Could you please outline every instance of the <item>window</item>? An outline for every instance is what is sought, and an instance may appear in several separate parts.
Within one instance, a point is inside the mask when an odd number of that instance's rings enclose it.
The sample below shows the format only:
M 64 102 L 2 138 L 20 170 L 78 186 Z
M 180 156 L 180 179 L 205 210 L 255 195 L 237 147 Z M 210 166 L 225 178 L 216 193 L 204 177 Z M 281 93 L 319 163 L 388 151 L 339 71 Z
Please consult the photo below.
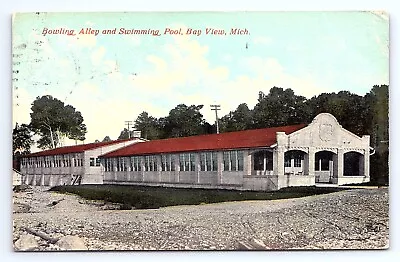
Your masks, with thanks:
M 217 153 L 215 152 L 202 152 L 204 153 L 200 153 L 200 170 L 203 171 L 217 171 Z
M 118 157 L 117 160 L 117 171 L 126 171 L 127 169 L 125 162 L 126 162 L 125 158 L 123 157 Z
M 109 158 L 107 160 L 106 158 L 105 165 L 105 171 L 108 172 L 114 171 L 113 168 L 113 162 L 114 160 Z
M 95 158 L 91 157 L 90 160 L 90 166 L 95 166 Z
M 243 171 L 244 169 L 244 156 L 242 151 L 238 151 L 234 150 L 235 151 L 227 151 L 223 152 L 224 171 Z
M 286 156 L 285 154 L 284 163 L 284 167 L 291 167 L 291 155 L 287 154 Z
M 127 171 L 127 167 L 126 162 L 127 158 L 123 157 L 121 157 L 120 160 L 120 171 Z
M 100 158 L 96 158 L 96 165 L 97 167 L 100 166 L 101 160 L 100 162 Z
M 294 157 L 294 167 L 301 167 L 301 163 L 302 159 L 300 157 L 296 157 L 295 159 Z
M 179 161 L 180 171 L 195 171 L 195 155 L 192 153 L 184 153 L 179 155 Z
M 149 156 L 145 156 L 145 167 L 144 171 L 157 171 L 157 157 L 154 155 L 147 155 Z
M 135 156 L 131 157 L 130 163 L 131 167 L 131 171 L 141 171 L 141 157 L 139 156 Z
M 174 159 L 174 155 L 168 154 L 166 155 L 162 155 L 161 157 L 161 161 L 162 167 L 161 165 L 162 171 L 175 171 Z
M 302 160 L 304 160 L 304 152 L 296 150 L 292 151 L 289 151 L 285 153 L 285 158 L 284 156 L 285 161 L 284 166 L 287 167 L 301 167 L 302 165 Z
M 263 150 L 265 151 L 259 151 L 255 153 L 254 154 L 254 170 L 263 170 L 261 171 L 269 170 L 273 170 L 273 153 L 269 151 Z

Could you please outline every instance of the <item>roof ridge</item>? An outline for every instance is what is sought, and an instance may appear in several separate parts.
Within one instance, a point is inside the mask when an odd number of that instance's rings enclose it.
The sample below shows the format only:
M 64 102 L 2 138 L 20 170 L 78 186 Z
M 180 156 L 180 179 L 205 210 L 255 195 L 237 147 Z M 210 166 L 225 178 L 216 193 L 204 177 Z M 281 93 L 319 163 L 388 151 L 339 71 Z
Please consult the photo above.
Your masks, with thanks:
M 307 124 L 298 124 L 292 125 L 274 127 L 227 132 L 218 134 L 209 134 L 193 136 L 170 138 L 153 140 L 140 143 L 135 143 L 102 155 L 99 157 L 116 157 L 123 156 L 142 155 L 166 153 L 171 153 L 200 151 L 227 150 L 260 147 L 268 147 L 276 142 L 276 132 L 283 132 L 290 134 L 307 126 Z

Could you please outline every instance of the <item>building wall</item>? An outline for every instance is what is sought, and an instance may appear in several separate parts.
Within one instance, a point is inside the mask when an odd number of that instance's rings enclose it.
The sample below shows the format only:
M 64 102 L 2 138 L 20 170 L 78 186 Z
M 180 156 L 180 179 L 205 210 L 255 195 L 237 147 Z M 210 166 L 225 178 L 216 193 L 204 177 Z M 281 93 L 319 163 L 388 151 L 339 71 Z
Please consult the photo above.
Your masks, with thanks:
M 144 164 L 142 159 L 141 166 L 141 171 L 131 171 L 127 168 L 128 171 L 117 171 L 116 165 L 118 160 L 113 159 L 114 166 L 113 170 L 106 172 L 104 166 L 104 160 L 102 163 L 102 170 L 104 178 L 104 183 L 114 183 L 123 181 L 126 183 L 150 183 L 159 185 L 164 184 L 178 184 L 190 186 L 191 185 L 195 185 L 230 186 L 236 187 L 243 184 L 243 176 L 251 171 L 248 170 L 250 154 L 249 156 L 249 150 L 239 150 L 243 152 L 243 171 L 225 171 L 223 163 L 223 152 L 219 150 L 216 154 L 218 159 L 217 170 L 213 171 L 201 171 L 199 152 L 193 152 L 195 159 L 194 163 L 195 169 L 191 171 L 181 171 L 179 163 L 179 154 L 173 154 L 175 160 L 173 164 L 175 167 L 175 171 L 161 171 L 161 155 L 157 155 L 157 171 L 144 171 Z M 128 163 L 128 158 L 125 158 L 124 162 Z M 130 175 L 125 175 L 126 172 Z
M 127 172 L 127 174 L 114 170 L 104 173 L 105 183 L 125 183 L 195 187 L 232 188 L 247 190 L 277 190 L 284 187 L 301 186 L 311 186 L 317 183 L 332 183 L 339 184 L 369 182 L 369 136 L 359 137 L 342 128 L 334 117 L 329 114 L 319 114 L 310 125 L 300 130 L 288 135 L 282 132 L 277 132 L 277 143 L 270 148 L 258 148 L 241 150 L 243 154 L 243 170 L 224 170 L 224 155 L 226 151 L 217 151 L 217 171 L 200 171 L 200 152 L 195 152 L 195 171 L 179 171 L 179 153 L 175 158 L 175 171 L 161 171 L 161 156 L 158 154 L 158 171 L 146 172 L 143 167 L 141 172 Z M 362 175 L 357 177 L 343 176 L 344 154 L 353 151 L 365 155 L 362 159 L 360 157 Z M 254 154 L 261 150 L 271 150 L 273 157 L 273 170 L 254 171 Z M 315 154 L 320 151 L 328 151 L 334 154 L 330 164 L 330 171 L 314 171 Z M 294 167 L 292 162 L 292 167 L 284 167 L 285 153 L 294 150 L 302 151 L 301 167 Z
M 67 185 L 82 183 L 80 184 L 103 184 L 103 179 L 101 166 L 90 166 L 90 158 L 98 159 L 98 156 L 120 148 L 137 142 L 141 142 L 141 140 L 131 140 L 129 141 L 123 141 L 120 143 L 105 146 L 79 153 L 74 153 L 59 155 L 31 157 L 24 158 L 21 162 L 21 171 L 23 183 L 30 185 L 42 185 L 46 186 Z
M 121 143 L 105 146 L 90 150 L 84 151 L 84 163 L 81 184 L 103 184 L 103 177 L 102 168 L 99 162 L 97 162 L 98 156 L 102 155 L 115 150 L 138 142 L 142 142 L 142 140 L 131 140 L 129 141 L 125 141 Z M 90 166 L 90 159 L 94 157 L 94 166 Z M 97 167 L 96 163 L 99 163 Z
M 331 114 L 323 113 L 315 117 L 311 124 L 304 128 L 288 135 L 278 132 L 277 137 L 277 142 L 275 146 L 276 150 L 283 150 L 286 152 L 292 150 L 300 150 L 306 152 L 305 163 L 306 168 L 305 173 L 311 177 L 316 177 L 317 182 L 338 184 L 368 182 L 369 180 L 369 161 L 370 139 L 368 135 L 359 137 L 343 128 Z M 363 155 L 361 169 L 361 175 L 356 177 L 344 177 L 344 154 L 347 152 L 357 152 Z M 314 168 L 315 154 L 320 151 L 329 151 L 334 153 L 333 166 L 333 177 L 328 177 L 332 175 L 325 172 L 315 172 Z M 282 184 L 278 187 L 284 187 L 288 184 L 284 180 L 280 180 Z M 307 179 L 298 177 L 295 180 L 307 181 Z M 280 176 L 282 174 L 278 172 Z

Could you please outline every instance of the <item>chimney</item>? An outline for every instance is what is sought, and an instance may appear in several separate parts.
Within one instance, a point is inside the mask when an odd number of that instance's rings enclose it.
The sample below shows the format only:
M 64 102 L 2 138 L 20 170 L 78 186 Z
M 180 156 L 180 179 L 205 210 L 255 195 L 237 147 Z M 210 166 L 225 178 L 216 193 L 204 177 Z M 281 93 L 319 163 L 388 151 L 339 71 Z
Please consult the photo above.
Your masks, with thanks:
M 133 133 L 133 138 L 140 138 L 141 136 L 141 131 L 137 130 L 134 130 Z

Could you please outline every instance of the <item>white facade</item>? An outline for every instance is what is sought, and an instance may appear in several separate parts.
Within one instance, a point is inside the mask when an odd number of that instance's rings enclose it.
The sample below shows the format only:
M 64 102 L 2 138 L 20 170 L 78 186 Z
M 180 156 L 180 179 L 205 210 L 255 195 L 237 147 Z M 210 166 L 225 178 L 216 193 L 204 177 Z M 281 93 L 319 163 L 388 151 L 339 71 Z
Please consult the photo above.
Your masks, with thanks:
M 323 113 L 315 117 L 313 121 L 307 126 L 290 134 L 276 132 L 276 143 L 272 145 L 258 148 L 247 148 L 224 150 L 216 149 L 212 151 L 182 152 L 168 154 L 140 155 L 120 157 L 106 157 L 102 160 L 104 183 L 113 184 L 125 184 L 156 185 L 180 187 L 219 188 L 232 188 L 244 190 L 276 190 L 284 187 L 297 186 L 309 186 L 318 183 L 328 183 L 338 185 L 369 182 L 369 159 L 370 153 L 369 136 L 359 137 L 344 129 L 331 114 Z M 208 163 L 206 154 L 210 156 Z M 169 169 L 166 160 L 169 164 Z
M 21 165 L 22 182 L 29 185 L 38 185 L 53 186 L 60 185 L 83 184 L 103 184 L 103 178 L 101 170 L 99 156 L 106 153 L 138 142 L 143 142 L 139 139 L 132 140 L 122 140 L 116 143 L 104 145 L 80 152 L 74 152 L 74 147 L 72 147 L 69 153 L 45 155 L 44 151 L 41 156 L 37 156 L 33 155 L 22 158 Z M 80 149 L 81 145 L 75 147 L 76 149 Z

